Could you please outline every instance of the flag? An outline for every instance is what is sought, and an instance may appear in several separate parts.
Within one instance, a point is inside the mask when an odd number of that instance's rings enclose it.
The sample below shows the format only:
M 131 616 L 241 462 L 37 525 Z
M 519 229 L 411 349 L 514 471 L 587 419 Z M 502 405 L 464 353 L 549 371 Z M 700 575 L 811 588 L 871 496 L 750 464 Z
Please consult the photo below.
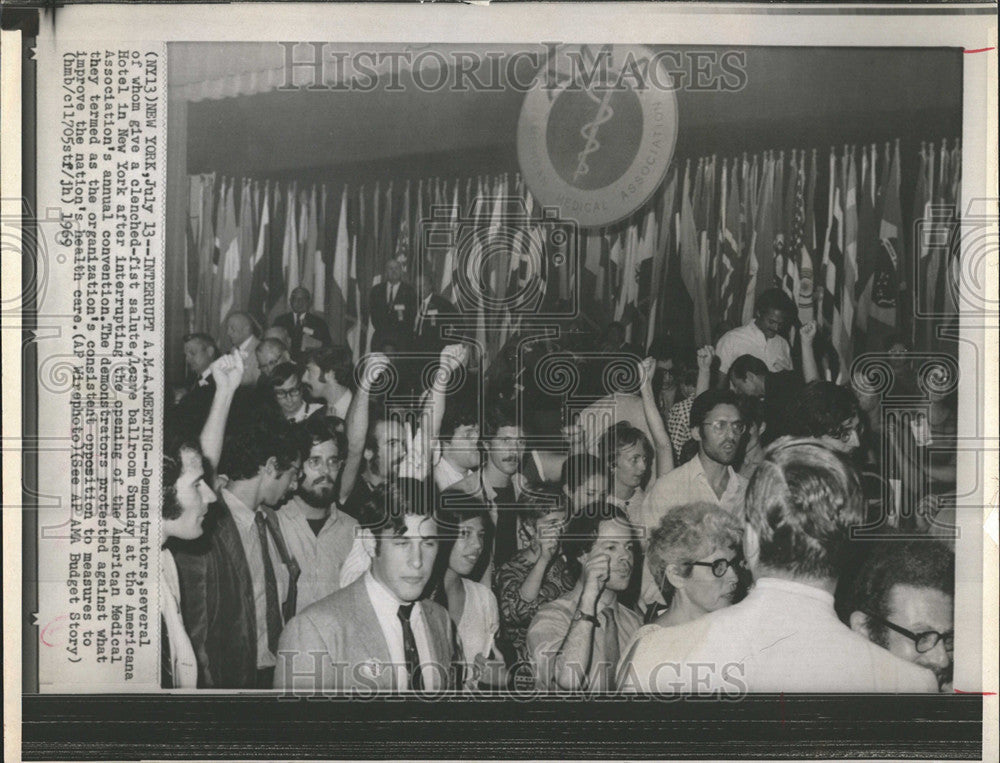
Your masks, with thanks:
M 452 244 L 447 248 L 442 269 L 440 287 L 440 294 L 450 301 L 454 301 L 453 288 L 453 274 L 458 232 L 457 227 L 459 215 L 459 185 L 457 181 L 454 190 L 450 222 L 451 238 Z
M 807 321 L 812 319 L 811 299 L 812 295 L 812 263 L 807 244 L 805 186 L 805 156 L 803 151 L 802 159 L 797 168 L 797 174 L 786 256 L 786 277 L 792 281 L 792 294 L 799 311 L 800 321 Z M 808 282 L 804 274 L 808 268 Z
M 313 291 L 314 285 L 316 244 L 313 218 L 314 210 L 310 202 L 310 191 L 303 188 L 299 195 L 298 247 L 300 268 L 300 281 L 291 288 L 301 286 Z
M 198 290 L 199 260 L 199 245 L 204 202 L 203 195 L 205 186 L 204 176 L 195 175 L 189 177 L 188 213 L 185 231 L 185 255 L 183 263 L 184 273 L 184 306 L 187 313 L 188 331 L 192 331 L 191 322 L 193 320 Z
M 678 227 L 681 253 L 681 273 L 684 285 L 693 303 L 693 336 L 695 344 L 700 346 L 711 343 L 711 333 L 701 260 L 701 251 L 695 224 L 695 218 L 690 193 L 690 163 L 686 168 L 681 201 L 680 219 Z
M 410 256 L 411 252 L 410 219 L 411 210 L 410 197 L 410 181 L 407 181 L 402 202 L 402 209 L 400 210 L 398 234 L 396 238 L 393 257 L 403 265 L 405 272 L 411 260 Z M 418 195 L 417 207 L 419 211 L 420 200 Z
M 239 240 L 239 229 L 237 225 L 233 193 L 235 181 L 231 181 L 227 187 L 224 204 L 223 222 L 218 235 L 220 258 L 219 271 L 216 278 L 220 286 L 220 294 L 218 320 L 220 326 L 232 311 L 240 307 L 236 304 L 240 263 Z
M 718 311 L 719 319 L 730 325 L 738 320 L 735 315 L 738 276 L 737 272 L 741 243 L 739 239 L 740 206 L 739 191 L 737 180 L 737 163 L 734 159 L 732 170 L 727 179 L 727 164 L 723 164 L 721 191 L 722 195 L 717 275 Z M 739 314 L 742 318 L 742 305 Z
M 241 186 L 240 210 L 238 224 L 238 275 L 234 295 L 235 303 L 238 309 L 246 311 L 249 303 L 253 272 L 253 266 L 255 254 L 255 236 L 256 232 L 254 214 L 253 195 L 254 183 L 245 178 Z
M 268 307 L 267 302 L 268 284 L 270 232 L 270 192 L 269 185 L 265 183 L 259 201 L 260 208 L 258 234 L 253 259 L 251 264 L 252 270 L 251 285 L 247 305 L 247 309 L 261 325 L 268 323 Z
M 844 205 L 844 236 L 843 283 L 840 291 L 841 299 L 841 319 L 843 327 L 841 335 L 842 347 L 840 353 L 842 360 L 842 379 L 845 379 L 854 356 L 852 341 L 855 299 L 855 286 L 858 279 L 857 257 L 858 245 L 857 177 L 853 146 L 849 151 L 845 148 L 843 160 L 846 170 L 842 178 L 845 184 Z
M 297 196 L 294 183 L 288 189 L 284 236 L 282 244 L 284 281 L 286 288 L 285 303 L 290 304 L 291 292 L 300 285 L 300 260 L 299 231 L 297 225 L 301 220 L 297 203 Z
M 322 191 L 314 184 L 310 193 L 306 255 L 313 262 L 311 281 L 306 281 L 306 285 L 311 291 L 314 305 L 324 306 L 326 302 L 326 272 L 322 241 L 320 237 L 321 225 L 320 215 L 322 211 Z
M 339 209 L 337 214 L 336 237 L 333 248 L 333 257 L 329 296 L 327 302 L 327 317 L 332 336 L 338 339 L 347 336 L 347 310 L 350 285 L 350 259 L 351 255 L 347 216 L 347 190 L 346 185 L 341 194 Z M 332 216 L 328 221 L 332 225 Z
M 271 199 L 269 227 L 269 239 L 267 252 L 266 305 L 269 317 L 272 318 L 283 312 L 286 305 L 285 295 L 286 289 L 283 243 L 284 239 L 287 213 L 287 195 L 276 183 Z
M 749 323 L 754 317 L 756 297 L 773 284 L 774 274 L 773 256 L 775 233 L 775 191 L 777 187 L 775 174 L 777 162 L 774 156 L 769 152 L 763 157 L 760 187 L 758 191 L 757 214 L 751 239 L 750 258 L 748 265 L 748 289 L 743 311 L 743 324 Z
M 858 277 L 856 283 L 854 296 L 857 307 L 854 314 L 854 345 L 856 351 L 871 351 L 877 349 L 868 342 L 867 334 L 872 292 L 874 284 L 875 264 L 878 257 L 879 241 L 874 212 L 875 165 L 867 152 L 863 150 L 862 155 L 861 190 L 858 199 Z
M 843 326 L 840 314 L 843 256 L 843 215 L 839 167 L 833 149 L 831 149 L 830 164 L 830 204 L 823 260 L 824 280 L 825 285 L 821 312 L 824 324 L 830 327 L 832 343 L 839 356 L 839 351 L 842 345 L 841 335 Z
M 670 235 L 674 211 L 674 204 L 676 193 L 677 175 L 676 168 L 671 168 L 661 194 L 660 216 L 657 239 L 654 243 L 655 248 L 651 276 L 651 292 L 645 345 L 647 349 L 651 346 L 658 328 L 658 320 L 662 312 L 660 306 L 662 301 L 666 299 L 666 282 L 668 273 L 669 257 L 672 242 Z M 595 242 L 599 262 L 599 239 Z M 588 235 L 588 242 L 592 239 Z
M 802 202 L 804 208 L 802 212 L 804 225 L 801 245 L 796 249 L 799 253 L 799 294 L 797 303 L 800 323 L 806 323 L 815 318 L 815 308 L 814 304 L 816 271 L 814 255 L 816 248 L 815 213 L 815 196 L 817 177 L 817 162 L 815 148 L 812 153 L 808 182 L 806 186 L 806 194 Z M 805 151 L 802 153 L 802 172 L 805 172 Z
M 897 329 L 897 303 L 899 291 L 899 275 L 902 222 L 900 203 L 900 168 L 899 145 L 897 141 L 891 162 L 886 185 L 882 192 L 883 211 L 879 226 L 880 247 L 872 291 L 869 325 L 869 342 L 876 346 L 881 346 L 887 336 Z

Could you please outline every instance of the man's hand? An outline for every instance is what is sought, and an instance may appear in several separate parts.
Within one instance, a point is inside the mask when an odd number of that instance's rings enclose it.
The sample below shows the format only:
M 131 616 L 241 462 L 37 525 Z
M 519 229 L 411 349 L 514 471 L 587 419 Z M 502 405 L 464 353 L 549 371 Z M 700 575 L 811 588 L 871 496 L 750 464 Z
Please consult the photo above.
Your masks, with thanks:
M 536 532 L 532 545 L 540 556 L 546 563 L 552 559 L 559 547 L 560 529 L 561 521 L 555 517 L 539 519 L 536 525 Z
M 809 321 L 801 326 L 800 330 L 800 334 L 803 344 L 812 345 L 817 332 L 817 326 L 815 321 Z
M 364 391 L 368 392 L 384 383 L 380 381 L 383 376 L 391 373 L 392 363 L 390 359 L 384 353 L 376 352 L 366 356 L 360 379 L 359 385 Z
M 596 604 L 610 576 L 610 555 L 601 553 L 592 556 L 586 560 L 583 571 L 584 583 L 580 604 L 580 609 L 586 614 L 595 614 Z
M 240 386 L 244 371 L 244 360 L 238 351 L 234 351 L 220 357 L 213 361 L 210 367 L 211 373 L 215 383 L 217 391 L 232 393 Z
M 697 354 L 697 364 L 699 371 L 710 371 L 713 360 L 715 356 L 713 347 L 709 344 L 698 349 Z
M 647 357 L 638 363 L 638 370 L 641 387 L 647 387 L 652 385 L 652 381 L 656 368 L 656 360 L 652 357 Z

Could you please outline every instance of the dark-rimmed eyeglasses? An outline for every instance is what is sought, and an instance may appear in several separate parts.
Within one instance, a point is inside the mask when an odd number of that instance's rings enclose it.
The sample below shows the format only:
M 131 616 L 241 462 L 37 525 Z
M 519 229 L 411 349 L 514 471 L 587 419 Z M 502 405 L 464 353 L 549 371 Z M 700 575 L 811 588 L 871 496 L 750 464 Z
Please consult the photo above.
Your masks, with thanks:
M 300 397 L 302 395 L 302 391 L 301 387 L 292 387 L 294 388 L 284 389 L 278 388 L 274 390 L 275 397 L 280 400 L 281 399 Z
M 864 613 L 870 618 L 891 629 L 913 641 L 917 652 L 922 654 L 928 652 L 936 647 L 943 640 L 946 651 L 953 651 L 953 646 L 954 631 L 950 631 L 943 634 L 936 631 L 927 631 L 916 633 L 894 623 L 884 618 L 868 613 Z
M 718 578 L 723 577 L 730 568 L 737 570 L 745 568 L 746 564 L 745 560 L 741 556 L 737 556 L 730 560 L 722 558 L 714 560 L 711 562 L 703 562 L 697 561 L 688 563 L 693 566 L 703 566 L 711 568 L 713 575 Z

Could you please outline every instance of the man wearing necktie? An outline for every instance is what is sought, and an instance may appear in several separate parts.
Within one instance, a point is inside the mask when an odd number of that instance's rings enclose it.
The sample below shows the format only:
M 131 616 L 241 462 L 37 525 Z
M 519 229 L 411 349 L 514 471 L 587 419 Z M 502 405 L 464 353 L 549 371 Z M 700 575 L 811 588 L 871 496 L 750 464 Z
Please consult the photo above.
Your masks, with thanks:
M 213 528 L 200 540 L 178 545 L 175 555 L 182 597 L 183 618 L 198 660 L 198 687 L 203 688 L 271 688 L 276 650 L 283 624 L 295 611 L 299 567 L 287 548 L 274 511 L 295 488 L 302 457 L 300 441 L 289 424 L 281 421 L 269 421 L 226 434 L 218 467 L 219 474 L 228 477 L 228 483 L 218 493 L 218 500 L 209 507 L 207 524 Z
M 394 344 L 399 351 L 411 350 L 417 307 L 417 296 L 413 287 L 402 280 L 403 270 L 401 263 L 394 259 L 387 263 L 384 280 L 372 288 L 369 298 L 369 309 L 372 326 L 376 330 L 372 338 L 371 348 L 378 352 L 386 342 Z
M 332 344 L 329 327 L 323 318 L 311 312 L 312 296 L 309 290 L 300 286 L 293 290 L 289 299 L 290 312 L 278 316 L 274 321 L 274 325 L 282 327 L 288 332 L 291 342 L 289 349 L 294 359 L 298 362 L 303 354 Z
M 565 595 L 540 607 L 527 633 L 527 648 L 535 670 L 538 688 L 594 692 L 615 690 L 615 671 L 622 649 L 641 625 L 641 617 L 619 601 L 619 596 L 628 588 L 635 565 L 636 534 L 634 529 L 621 509 L 613 504 L 592 504 L 586 513 L 569 522 L 564 535 L 563 548 L 567 558 L 576 561 L 581 570 L 576 586 Z
M 364 575 L 346 587 L 309 606 L 287 624 L 280 641 L 274 688 L 294 689 L 297 694 L 354 689 L 367 691 L 437 691 L 454 688 L 459 655 L 455 626 L 443 606 L 421 597 L 432 571 L 438 545 L 438 525 L 432 513 L 429 488 L 420 481 L 404 477 L 389 484 L 384 501 L 377 502 L 377 516 L 363 517 L 362 524 L 374 531 L 365 541 L 365 547 L 372 564 Z

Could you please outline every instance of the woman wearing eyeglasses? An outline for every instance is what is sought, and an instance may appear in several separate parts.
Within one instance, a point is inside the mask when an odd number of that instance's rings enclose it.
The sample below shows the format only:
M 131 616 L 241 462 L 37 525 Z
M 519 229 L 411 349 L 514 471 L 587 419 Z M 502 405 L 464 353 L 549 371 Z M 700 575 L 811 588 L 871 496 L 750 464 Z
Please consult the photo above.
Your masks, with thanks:
M 733 604 L 749 577 L 742 554 L 740 525 L 732 514 L 719 506 L 705 502 L 696 502 L 674 507 L 650 533 L 647 554 L 649 569 L 661 592 L 665 605 L 652 604 L 645 615 L 646 624 L 636 632 L 623 654 L 630 655 L 632 644 L 644 635 L 659 629 L 683 624 Z
M 665 608 L 652 609 L 647 621 L 663 627 L 681 624 L 731 604 L 737 595 L 744 563 L 742 558 L 740 525 L 732 514 L 716 505 L 699 502 L 673 508 L 650 533 L 648 552 L 650 569 L 666 603 Z

